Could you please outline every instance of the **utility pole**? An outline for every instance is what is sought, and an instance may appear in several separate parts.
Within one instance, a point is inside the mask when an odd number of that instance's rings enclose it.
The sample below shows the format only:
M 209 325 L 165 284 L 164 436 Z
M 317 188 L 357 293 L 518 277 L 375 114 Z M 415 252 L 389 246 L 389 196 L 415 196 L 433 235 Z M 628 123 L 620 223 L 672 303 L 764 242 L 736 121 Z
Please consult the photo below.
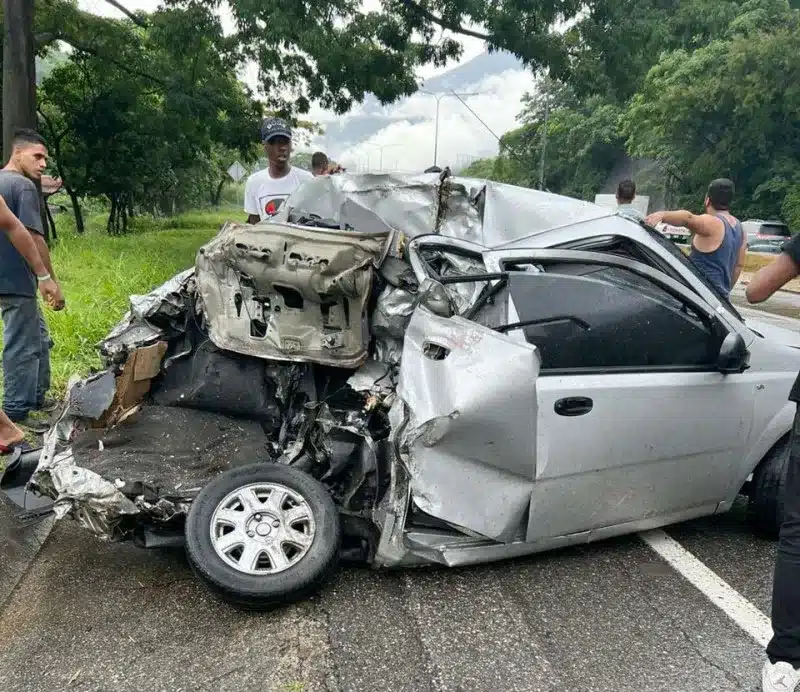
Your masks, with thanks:
M 3 81 L 2 110 L 3 150 L 3 165 L 10 156 L 10 145 L 13 132 L 18 128 L 37 128 L 36 104 L 35 53 L 33 28 L 34 4 L 31 0 L 3 0 L 4 22 Z
M 384 149 L 398 146 L 402 146 L 399 144 L 383 144 L 383 145 L 367 143 L 365 146 L 371 147 L 379 150 L 379 163 L 378 172 L 384 172 L 383 163 L 383 155 Z M 367 154 L 367 155 L 369 159 L 369 154 Z
M 438 158 L 438 147 L 439 125 L 439 119 L 440 105 L 441 99 L 445 94 L 436 95 L 436 105 L 435 128 L 434 150 L 433 165 L 436 166 Z

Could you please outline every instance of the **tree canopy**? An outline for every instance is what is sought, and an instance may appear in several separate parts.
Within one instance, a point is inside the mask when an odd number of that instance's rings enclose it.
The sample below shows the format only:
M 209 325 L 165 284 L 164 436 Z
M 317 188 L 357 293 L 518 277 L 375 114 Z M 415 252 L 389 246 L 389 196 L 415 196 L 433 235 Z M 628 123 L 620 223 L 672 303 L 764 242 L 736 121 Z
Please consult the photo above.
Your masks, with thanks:
M 521 126 L 503 136 L 500 157 L 471 165 L 467 174 L 492 173 L 491 177 L 518 184 L 537 185 L 542 146 L 546 146 L 545 188 L 558 192 L 591 200 L 618 164 L 629 156 L 657 161 L 675 204 L 699 210 L 708 181 L 718 177 L 731 177 L 737 186 L 735 209 L 741 217 L 781 218 L 800 232 L 800 104 L 799 69 L 793 57 L 799 48 L 798 12 L 784 0 L 750 0 L 739 2 L 712 0 L 647 0 L 643 3 L 608 0 L 604 12 L 596 4 L 566 32 L 577 47 L 569 82 L 541 80 L 534 95 L 529 95 L 520 116 Z
M 796 0 L 668 0 L 291 0 L 228 0 L 234 31 L 224 35 L 219 17 L 222 0 L 166 0 L 154 14 L 127 11 L 124 0 L 105 0 L 123 12 L 124 20 L 111 20 L 80 10 L 76 0 L 35 0 L 31 40 L 39 57 L 69 45 L 68 59 L 53 67 L 40 84 L 38 113 L 71 196 L 102 193 L 112 203 L 111 231 L 123 228 L 129 211 L 144 201 L 165 211 L 205 198 L 218 199 L 228 158 L 257 158 L 256 122 L 267 111 L 298 120 L 315 103 L 342 114 L 370 93 L 386 104 L 418 89 L 417 67 L 444 64 L 460 55 L 464 36 L 484 40 L 489 49 L 514 52 L 537 76 L 539 86 L 521 110 L 519 128 L 503 136 L 500 157 L 471 167 L 512 182 L 538 186 L 543 158 L 545 188 L 589 199 L 627 155 L 658 160 L 678 201 L 696 200 L 708 178 L 729 174 L 737 184 L 737 201 L 748 214 L 781 215 L 800 224 L 800 194 L 794 163 L 797 159 L 796 70 L 790 58 L 798 42 Z M 236 77 L 247 61 L 256 63 L 263 95 L 250 94 Z M 21 0 L 3 0 L 20 15 Z M 17 68 L 4 64 L 4 80 Z
M 258 154 L 254 138 L 262 108 L 236 77 L 236 58 L 229 51 L 218 17 L 199 5 L 185 9 L 162 9 L 148 16 L 146 29 L 128 22 L 110 23 L 125 41 L 115 48 L 115 61 L 84 51 L 75 52 L 70 59 L 51 69 L 39 89 L 39 115 L 68 194 L 75 200 L 85 195 L 103 195 L 111 201 L 110 232 L 122 232 L 135 200 L 163 212 L 219 198 L 219 183 L 225 179 L 227 167 L 237 158 L 252 162 Z

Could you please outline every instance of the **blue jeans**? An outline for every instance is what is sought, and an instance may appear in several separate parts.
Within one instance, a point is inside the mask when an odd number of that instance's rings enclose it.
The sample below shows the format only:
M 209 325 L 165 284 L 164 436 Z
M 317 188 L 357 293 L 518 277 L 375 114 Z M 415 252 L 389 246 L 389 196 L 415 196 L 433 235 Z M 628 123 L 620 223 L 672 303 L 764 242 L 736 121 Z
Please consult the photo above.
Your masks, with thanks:
M 8 296 L 3 294 L 0 298 L 0 313 L 3 323 L 3 336 L 4 344 L 2 358 L 4 381 L 4 394 L 3 409 L 12 421 L 23 421 L 30 411 L 40 408 L 50 387 L 50 350 L 52 343 L 36 297 Z

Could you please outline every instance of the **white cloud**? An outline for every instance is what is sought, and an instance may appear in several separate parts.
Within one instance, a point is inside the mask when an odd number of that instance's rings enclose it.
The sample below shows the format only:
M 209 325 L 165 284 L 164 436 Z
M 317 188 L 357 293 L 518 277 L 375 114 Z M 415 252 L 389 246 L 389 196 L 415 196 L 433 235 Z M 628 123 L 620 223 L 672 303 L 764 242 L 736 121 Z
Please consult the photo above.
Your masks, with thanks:
M 520 102 L 524 93 L 533 89 L 533 78 L 529 72 L 522 70 L 510 70 L 503 73 L 490 75 L 465 90 L 477 94 L 462 98 L 473 112 L 451 94 L 440 99 L 437 164 L 442 167 L 449 165 L 455 168 L 466 164 L 472 159 L 496 154 L 499 145 L 494 135 L 499 136 L 518 125 L 516 118 L 520 110 Z M 417 94 L 391 109 L 391 122 L 366 140 L 336 152 L 335 145 L 331 146 L 331 153 L 352 170 L 378 170 L 382 166 L 386 170 L 421 171 L 433 164 L 436 127 L 436 98 L 430 95 Z M 485 123 L 488 129 L 479 121 L 478 117 Z

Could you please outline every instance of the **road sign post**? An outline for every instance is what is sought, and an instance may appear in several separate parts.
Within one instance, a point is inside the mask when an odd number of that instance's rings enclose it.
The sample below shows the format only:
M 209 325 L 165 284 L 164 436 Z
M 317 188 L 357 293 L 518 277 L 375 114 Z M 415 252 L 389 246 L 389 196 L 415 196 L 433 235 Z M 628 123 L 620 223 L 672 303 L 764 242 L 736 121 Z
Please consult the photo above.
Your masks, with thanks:
M 237 183 L 241 181 L 247 174 L 247 171 L 237 159 L 227 170 L 229 176 Z
M 227 169 L 228 176 L 229 175 L 235 183 L 239 183 L 248 173 L 242 164 L 237 160 Z M 244 206 L 244 191 L 242 201 Z

